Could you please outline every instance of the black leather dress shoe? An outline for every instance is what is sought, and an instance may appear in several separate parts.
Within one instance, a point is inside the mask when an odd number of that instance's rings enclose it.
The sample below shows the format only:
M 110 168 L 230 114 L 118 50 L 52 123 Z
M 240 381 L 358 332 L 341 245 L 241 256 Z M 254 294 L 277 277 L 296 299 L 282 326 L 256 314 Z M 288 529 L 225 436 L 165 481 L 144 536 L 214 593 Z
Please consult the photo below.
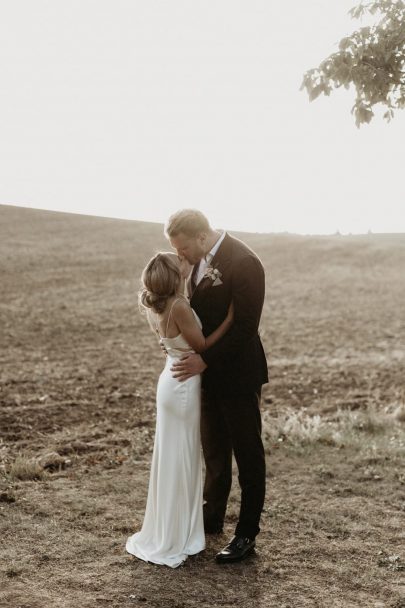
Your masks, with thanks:
M 249 555 L 254 551 L 255 544 L 255 540 L 239 536 L 234 536 L 228 545 L 220 552 L 216 555 L 215 560 L 219 563 L 229 563 L 239 561 L 243 559 Z

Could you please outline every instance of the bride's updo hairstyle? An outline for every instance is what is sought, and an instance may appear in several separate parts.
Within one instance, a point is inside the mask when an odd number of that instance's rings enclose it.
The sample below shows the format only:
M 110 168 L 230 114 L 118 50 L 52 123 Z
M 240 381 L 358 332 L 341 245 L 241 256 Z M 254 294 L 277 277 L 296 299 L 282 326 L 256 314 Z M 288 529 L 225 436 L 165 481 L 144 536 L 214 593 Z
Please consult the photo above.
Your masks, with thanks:
M 182 278 L 175 254 L 170 252 L 159 252 L 149 261 L 142 273 L 141 279 L 143 287 L 139 293 L 139 302 L 142 307 L 151 309 L 158 314 L 162 314 L 166 307 L 168 299 L 177 293 L 180 287 Z

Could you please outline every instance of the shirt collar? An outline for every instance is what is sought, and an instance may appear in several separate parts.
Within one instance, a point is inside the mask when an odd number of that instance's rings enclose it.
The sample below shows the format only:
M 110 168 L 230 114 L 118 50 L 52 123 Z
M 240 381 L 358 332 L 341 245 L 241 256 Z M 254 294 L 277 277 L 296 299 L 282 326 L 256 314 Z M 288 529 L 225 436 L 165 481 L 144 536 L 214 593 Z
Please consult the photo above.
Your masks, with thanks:
M 210 251 L 210 252 L 205 255 L 205 261 L 209 264 L 217 252 L 222 242 L 225 237 L 226 233 L 224 230 L 221 235 Z

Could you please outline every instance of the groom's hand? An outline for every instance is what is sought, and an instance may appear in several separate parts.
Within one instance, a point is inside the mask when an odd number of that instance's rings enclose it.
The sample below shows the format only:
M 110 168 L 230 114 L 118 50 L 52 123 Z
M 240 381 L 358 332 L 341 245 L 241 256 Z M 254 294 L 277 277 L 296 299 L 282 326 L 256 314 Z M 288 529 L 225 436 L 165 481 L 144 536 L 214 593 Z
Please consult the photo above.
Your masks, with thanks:
M 174 378 L 177 378 L 180 382 L 188 379 L 197 374 L 201 373 L 205 370 L 207 366 L 199 354 L 188 354 L 181 358 L 179 362 L 173 364 L 171 368 L 172 374 Z

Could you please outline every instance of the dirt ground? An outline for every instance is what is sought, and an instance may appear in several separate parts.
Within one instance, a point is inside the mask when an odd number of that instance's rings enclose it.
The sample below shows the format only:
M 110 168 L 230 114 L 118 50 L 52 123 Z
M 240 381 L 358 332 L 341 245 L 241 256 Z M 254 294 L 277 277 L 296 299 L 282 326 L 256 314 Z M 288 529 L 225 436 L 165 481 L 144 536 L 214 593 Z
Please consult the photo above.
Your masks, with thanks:
M 270 383 L 264 387 L 262 408 L 267 459 L 267 497 L 255 554 L 239 564 L 220 566 L 212 560 L 232 535 L 238 512 L 239 499 L 236 469 L 224 535 L 208 536 L 206 550 L 177 569 L 149 565 L 125 553 L 125 539 L 142 525 L 155 425 L 155 385 L 165 359 L 137 306 L 140 270 L 155 251 L 168 248 L 159 225 L 0 206 L 0 364 L 0 605 L 15 608 L 163 607 L 168 608 L 247 606 L 274 608 L 319 607 L 405 608 L 405 380 L 405 235 L 382 235 L 309 237 L 289 235 L 239 235 L 259 254 L 267 270 L 267 295 L 260 329 L 269 361 Z

